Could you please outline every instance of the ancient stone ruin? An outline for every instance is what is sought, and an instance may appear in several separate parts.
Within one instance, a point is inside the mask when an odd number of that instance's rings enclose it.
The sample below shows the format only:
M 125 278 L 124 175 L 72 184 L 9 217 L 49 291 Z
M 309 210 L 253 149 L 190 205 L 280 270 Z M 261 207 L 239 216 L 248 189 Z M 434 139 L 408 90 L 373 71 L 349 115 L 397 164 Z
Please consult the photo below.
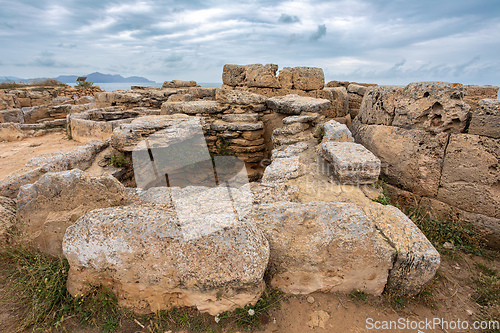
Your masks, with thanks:
M 433 277 L 440 264 L 440 255 L 412 221 L 395 206 L 385 206 L 373 200 L 378 194 L 372 185 L 381 178 L 439 215 L 454 210 L 484 232 L 489 246 L 499 248 L 500 230 L 500 111 L 496 88 L 443 83 L 412 83 L 405 87 L 380 87 L 376 85 L 332 81 L 325 85 L 323 69 L 308 67 L 282 68 L 277 76 L 278 65 L 224 65 L 221 88 L 201 88 L 193 81 L 168 81 L 160 88 L 138 87 L 128 91 L 94 92 L 89 96 L 75 99 L 60 97 L 44 100 L 42 105 L 20 108 L 28 103 L 21 92 L 6 91 L 1 94 L 0 138 L 14 141 L 31 134 L 22 126 L 43 124 L 47 121 L 64 125 L 73 139 L 86 144 L 73 151 L 38 156 L 0 182 L 0 236 L 5 240 L 16 220 L 6 216 L 16 210 L 26 239 L 42 251 L 67 258 L 71 266 L 67 287 L 73 295 L 85 293 L 90 285 L 103 284 L 116 293 L 121 304 L 143 313 L 179 306 L 194 306 L 213 315 L 257 302 L 265 287 L 264 274 L 271 286 L 293 294 L 361 290 L 374 295 L 386 294 L 417 295 Z M 109 165 L 110 156 L 118 156 L 127 163 Z

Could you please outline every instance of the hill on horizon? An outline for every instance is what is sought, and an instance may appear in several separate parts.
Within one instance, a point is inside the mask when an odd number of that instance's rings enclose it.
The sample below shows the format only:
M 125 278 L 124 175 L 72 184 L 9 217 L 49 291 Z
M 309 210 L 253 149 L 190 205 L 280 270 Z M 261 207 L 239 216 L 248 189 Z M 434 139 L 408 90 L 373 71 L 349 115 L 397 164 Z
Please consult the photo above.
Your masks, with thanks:
M 87 81 L 95 83 L 157 83 L 154 81 L 152 81 L 144 77 L 136 76 L 124 77 L 118 74 L 113 75 L 111 74 L 104 74 L 99 72 L 95 72 L 87 75 L 61 75 L 57 77 L 54 77 L 54 79 L 67 84 L 76 83 L 77 78 L 80 76 L 87 76 Z M 12 76 L 0 76 L 0 82 L 8 81 L 8 80 L 16 82 L 28 82 L 36 79 L 33 78 L 31 79 L 24 79 Z M 35 78 L 38 79 L 46 79 L 44 78 Z

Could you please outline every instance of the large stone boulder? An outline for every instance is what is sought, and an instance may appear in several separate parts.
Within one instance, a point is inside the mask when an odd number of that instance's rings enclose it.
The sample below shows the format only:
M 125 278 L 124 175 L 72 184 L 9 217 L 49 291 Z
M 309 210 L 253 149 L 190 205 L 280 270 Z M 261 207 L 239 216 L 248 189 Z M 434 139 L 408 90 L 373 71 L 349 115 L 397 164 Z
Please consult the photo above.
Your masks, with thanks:
M 24 234 L 32 241 L 34 245 L 42 251 L 54 255 L 61 255 L 61 247 L 62 239 L 67 227 L 74 223 L 78 218 L 93 209 L 128 204 L 128 198 L 124 186 L 114 177 L 107 175 L 97 178 L 77 169 L 46 174 L 33 184 L 25 185 L 20 189 L 17 200 L 19 216 L 24 224 Z
M 265 286 L 263 275 L 268 263 L 269 253 L 269 244 L 261 232 L 250 224 L 235 224 L 198 238 L 185 239 L 185 235 L 173 210 L 161 210 L 143 206 L 133 206 L 100 209 L 92 211 L 82 217 L 66 231 L 63 243 L 64 253 L 71 265 L 67 285 L 68 291 L 74 295 L 86 293 L 89 285 L 103 285 L 111 288 L 117 295 L 120 304 L 140 313 L 152 312 L 173 307 L 195 306 L 201 311 L 214 315 L 253 303 L 257 302 Z
M 463 86 L 446 83 L 420 82 L 408 84 L 403 90 L 401 98 L 398 101 L 392 125 L 407 128 L 419 128 L 434 133 L 448 132 L 455 133 L 460 133 L 464 131 L 469 120 L 470 114 L 470 106 L 463 102 L 464 92 Z
M 500 140 L 469 134 L 458 134 L 450 136 L 442 168 L 441 184 L 436 199 L 470 212 L 482 214 L 493 217 L 500 218 L 500 193 L 499 189 L 500 179 Z
M 500 137 L 500 99 L 482 99 L 478 104 L 477 111 L 472 114 L 472 116 L 468 132 L 470 134 L 474 134 L 486 136 L 499 139 Z
M 271 251 L 270 264 L 275 269 L 271 279 L 271 285 L 289 293 L 304 294 L 320 291 L 335 291 L 348 292 L 357 289 L 379 296 L 383 291 L 387 281 L 388 272 L 392 267 L 396 252 L 376 229 L 373 224 L 359 208 L 352 204 L 342 203 L 312 202 L 305 204 L 286 202 L 278 202 L 258 206 L 252 218 L 263 231 L 269 242 Z
M 9 240 L 10 233 L 11 229 L 15 226 L 16 218 L 16 202 L 12 199 L 0 196 L 0 244 L 1 244 Z
M 415 224 L 403 213 L 395 207 L 389 205 L 385 206 L 377 203 L 364 207 L 364 211 L 375 224 L 376 228 L 392 245 L 397 252 L 392 269 L 390 270 L 385 292 L 394 295 L 405 295 L 414 296 L 419 294 L 435 275 L 440 264 L 440 254 L 432 245 Z
M 273 97 L 266 100 L 267 106 L 275 112 L 285 114 L 298 115 L 304 112 L 322 113 L 324 111 L 328 110 L 330 106 L 330 101 L 325 99 L 320 99 L 309 97 L 305 97 L 297 95 L 292 94 L 290 95 Z
M 400 184 L 405 188 L 417 194 L 432 197 L 436 196 L 441 178 L 441 168 L 449 135 L 445 133 L 435 135 L 420 129 L 405 129 L 397 127 L 380 125 L 362 125 L 357 117 L 350 128 L 356 142 L 360 143 L 377 156 L 381 161 L 381 174 L 382 178 L 393 184 Z

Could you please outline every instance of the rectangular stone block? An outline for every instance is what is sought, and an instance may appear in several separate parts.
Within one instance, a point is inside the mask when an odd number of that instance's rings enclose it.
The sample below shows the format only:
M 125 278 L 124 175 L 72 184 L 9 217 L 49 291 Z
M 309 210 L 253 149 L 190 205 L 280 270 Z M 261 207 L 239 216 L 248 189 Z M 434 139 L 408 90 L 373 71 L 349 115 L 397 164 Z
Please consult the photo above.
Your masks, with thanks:
M 444 160 L 440 187 L 438 192 L 437 199 L 464 210 L 493 217 L 500 218 L 500 140 L 471 134 L 455 134 L 451 135 Z
M 496 99 L 483 99 L 478 103 L 478 107 L 477 111 L 472 114 L 472 116 L 469 128 L 469 134 L 474 134 L 486 136 L 493 138 L 500 138 L 500 100 Z
M 377 181 L 380 173 L 381 164 L 379 159 L 372 153 L 362 145 L 351 142 L 327 142 L 321 144 L 321 149 L 323 156 L 331 163 L 335 175 L 342 184 L 369 184 Z

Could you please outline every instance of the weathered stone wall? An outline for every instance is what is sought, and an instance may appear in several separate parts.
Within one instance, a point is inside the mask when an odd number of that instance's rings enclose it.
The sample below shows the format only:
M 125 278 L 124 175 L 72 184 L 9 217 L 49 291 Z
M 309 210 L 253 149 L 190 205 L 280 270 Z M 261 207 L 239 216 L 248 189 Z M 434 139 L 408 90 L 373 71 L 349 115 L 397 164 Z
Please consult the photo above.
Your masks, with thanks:
M 351 126 L 355 141 L 361 143 L 382 160 L 382 177 L 391 184 L 400 186 L 414 193 L 428 208 L 443 211 L 436 208 L 444 204 L 458 211 L 460 216 L 474 222 L 486 235 L 490 246 L 494 247 L 499 245 L 497 240 L 500 236 L 500 99 L 479 99 L 483 97 L 497 97 L 498 87 L 465 86 L 458 84 L 424 82 L 410 84 L 405 87 L 371 87 L 364 97 L 359 114 Z
M 93 96 L 98 92 L 102 91 L 98 86 L 89 88 L 76 88 L 67 86 L 69 87 L 35 87 L 11 89 L 0 89 L 0 110 L 16 108 L 31 107 L 50 104 L 59 97 L 72 97 L 75 95 L 79 98 L 86 96 Z
M 363 98 L 365 93 L 367 92 L 369 88 L 373 86 L 377 86 L 377 84 L 363 83 L 352 82 L 346 81 L 331 81 L 326 84 L 326 87 L 337 88 L 343 87 L 347 90 L 348 98 L 348 105 L 349 113 L 352 119 L 353 119 L 358 115 L 361 104 Z
M 244 90 L 270 97 L 283 96 L 292 94 L 309 97 L 327 99 L 331 102 L 330 107 L 322 112 L 323 116 L 332 118 L 341 117 L 345 117 L 348 113 L 348 106 L 347 89 L 344 87 L 330 88 L 332 87 L 325 87 L 324 74 L 322 68 L 308 67 L 283 67 L 276 76 L 278 65 L 273 64 L 261 65 L 263 64 L 241 65 L 226 64 L 224 67 L 222 77 L 223 82 L 222 89 L 240 90 Z

